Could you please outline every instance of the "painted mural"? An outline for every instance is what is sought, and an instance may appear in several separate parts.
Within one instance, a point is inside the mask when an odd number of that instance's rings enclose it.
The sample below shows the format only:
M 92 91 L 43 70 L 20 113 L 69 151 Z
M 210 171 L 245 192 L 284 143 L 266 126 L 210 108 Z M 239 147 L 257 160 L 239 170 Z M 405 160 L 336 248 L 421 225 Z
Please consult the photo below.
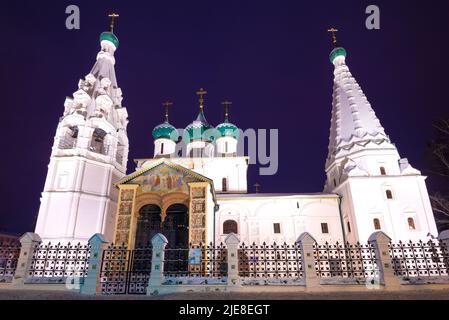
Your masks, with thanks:
M 186 173 L 181 172 L 174 168 L 166 166 L 160 166 L 146 172 L 132 180 L 128 183 L 135 184 L 139 184 L 142 190 L 148 192 L 159 192 L 163 193 L 172 192 L 182 192 L 189 195 L 189 190 L 188 183 L 197 181 L 198 180 Z

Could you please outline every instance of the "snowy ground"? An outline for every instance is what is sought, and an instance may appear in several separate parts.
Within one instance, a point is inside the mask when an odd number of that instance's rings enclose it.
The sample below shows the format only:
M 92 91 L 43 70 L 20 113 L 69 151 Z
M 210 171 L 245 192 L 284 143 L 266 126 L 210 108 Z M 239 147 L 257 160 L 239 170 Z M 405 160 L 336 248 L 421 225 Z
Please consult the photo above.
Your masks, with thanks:
M 449 289 L 443 290 L 416 290 L 404 292 L 386 292 L 380 291 L 358 292 L 318 293 L 306 293 L 302 292 L 294 293 L 270 293 L 266 292 L 256 293 L 225 293 L 221 292 L 199 293 L 183 293 L 152 297 L 154 296 L 126 295 L 104 296 L 86 296 L 71 292 L 66 292 L 44 291 L 32 290 L 26 291 L 22 290 L 0 289 L 0 300 L 98 300 L 106 300 L 110 299 L 123 300 L 140 300 L 144 299 L 155 300 L 205 300 L 209 299 L 220 300 L 247 300 L 249 299 L 260 300 L 349 300 L 353 299 L 360 300 L 449 300 Z

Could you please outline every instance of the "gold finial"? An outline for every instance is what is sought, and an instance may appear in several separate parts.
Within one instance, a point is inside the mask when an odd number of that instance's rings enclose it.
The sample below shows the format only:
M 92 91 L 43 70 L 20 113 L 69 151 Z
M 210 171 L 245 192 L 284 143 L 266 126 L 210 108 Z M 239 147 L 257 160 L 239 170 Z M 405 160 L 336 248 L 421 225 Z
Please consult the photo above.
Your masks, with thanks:
M 207 92 L 207 90 L 206 92 L 203 88 L 199 88 L 201 89 L 195 93 L 199 96 L 199 99 L 200 111 L 203 111 L 204 104 L 204 100 L 203 96 L 208 93 Z
M 329 29 L 326 31 L 332 33 L 332 42 L 335 48 L 336 46 L 337 48 L 337 41 L 336 32 L 338 32 L 338 29 L 333 28 Z
M 165 121 L 168 122 L 169 110 L 169 108 L 174 104 L 170 101 L 168 100 L 166 101 L 162 104 L 165 108 Z
M 114 27 L 115 19 L 119 17 L 119 14 L 115 13 L 112 13 L 107 16 L 111 18 L 110 31 L 112 34 L 113 32 Z
M 254 184 L 255 190 L 256 191 L 254 192 L 259 193 L 259 189 L 261 185 L 257 182 Z
M 222 102 L 220 103 L 224 106 L 225 116 L 225 120 L 227 120 L 229 115 L 229 108 L 232 104 L 232 102 L 227 100 L 225 100 Z

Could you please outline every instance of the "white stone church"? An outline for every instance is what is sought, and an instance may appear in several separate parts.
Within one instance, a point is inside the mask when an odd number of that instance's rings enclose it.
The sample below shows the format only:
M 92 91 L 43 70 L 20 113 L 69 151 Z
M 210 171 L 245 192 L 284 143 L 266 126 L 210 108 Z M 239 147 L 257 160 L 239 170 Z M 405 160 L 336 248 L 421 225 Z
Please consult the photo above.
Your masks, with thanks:
M 127 124 L 128 113 L 122 102 L 122 93 L 116 80 L 114 52 L 118 49 L 119 41 L 113 32 L 103 32 L 100 37 L 101 50 L 90 73 L 78 82 L 78 89 L 71 98 L 66 98 L 64 112 L 57 127 L 35 232 L 45 241 L 87 241 L 94 233 L 103 233 L 108 241 L 125 244 L 132 248 L 147 243 L 155 233 L 164 233 L 170 244 L 183 245 L 223 241 L 226 235 L 233 231 L 245 243 L 294 242 L 302 232 L 308 231 L 318 242 L 357 241 L 366 242 L 373 231 L 382 230 L 395 241 L 426 240 L 437 231 L 424 177 L 403 158 L 389 138 L 367 99 L 345 63 L 346 50 L 337 46 L 329 55 L 334 68 L 333 102 L 328 153 L 325 165 L 327 179 L 323 193 L 291 194 L 248 193 L 247 184 L 248 157 L 237 155 L 237 143 L 243 143 L 241 132 L 229 119 L 227 111 L 223 123 L 214 126 L 205 119 L 204 92 L 200 91 L 198 117 L 181 132 L 170 124 L 167 113 L 164 122 L 153 129 L 154 153 L 153 158 L 136 160 L 135 172 L 127 175 L 128 147 Z M 182 156 L 177 155 L 181 144 L 188 151 Z

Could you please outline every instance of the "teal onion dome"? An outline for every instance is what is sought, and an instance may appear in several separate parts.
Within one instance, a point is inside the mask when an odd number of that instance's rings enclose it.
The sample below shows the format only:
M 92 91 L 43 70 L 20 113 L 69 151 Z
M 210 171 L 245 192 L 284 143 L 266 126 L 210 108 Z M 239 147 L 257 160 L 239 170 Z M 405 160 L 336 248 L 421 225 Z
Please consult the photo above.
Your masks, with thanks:
M 157 126 L 153 129 L 152 135 L 154 140 L 156 140 L 161 138 L 170 139 L 176 142 L 177 142 L 179 138 L 179 134 L 176 128 L 167 121 Z
M 236 139 L 237 140 L 239 139 L 240 135 L 239 129 L 233 124 L 229 122 L 227 118 L 226 117 L 225 121 L 217 126 L 216 129 L 218 131 L 219 137 L 232 137 Z
M 347 53 L 345 49 L 342 47 L 338 47 L 331 51 L 329 58 L 330 58 L 331 64 L 338 56 L 342 56 L 346 57 Z
M 209 124 L 205 118 L 203 111 L 200 111 L 196 120 L 195 120 L 185 128 L 184 135 L 184 139 L 186 143 L 197 140 L 213 142 L 215 139 L 216 131 L 213 126 Z
M 104 40 L 106 40 L 112 42 L 115 46 L 117 49 L 119 45 L 119 41 L 117 37 L 111 32 L 102 32 L 100 36 L 100 42 Z

